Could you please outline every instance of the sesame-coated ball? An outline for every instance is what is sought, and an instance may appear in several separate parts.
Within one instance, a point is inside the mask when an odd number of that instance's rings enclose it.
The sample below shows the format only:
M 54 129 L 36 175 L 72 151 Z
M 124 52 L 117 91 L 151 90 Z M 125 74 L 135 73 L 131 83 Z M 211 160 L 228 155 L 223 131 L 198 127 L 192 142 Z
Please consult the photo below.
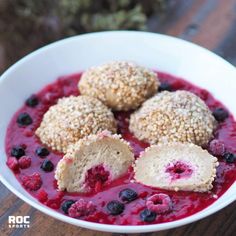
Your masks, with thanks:
M 201 99 L 193 93 L 179 90 L 175 92 L 169 92 L 165 91 L 154 96 L 143 103 L 142 107 L 131 115 L 129 128 L 137 138 L 144 140 L 152 144 L 171 142 L 190 142 L 201 146 L 208 143 L 211 138 L 216 122 L 209 109 Z
M 130 62 L 119 61 L 117 62 L 112 62 L 99 66 L 91 68 L 84 72 L 78 85 L 81 94 L 95 97 L 102 101 L 106 105 L 114 110 L 128 110 L 135 109 L 141 105 L 146 99 L 150 97 L 156 93 L 159 85 L 159 82 L 157 78 L 157 74 L 150 70 L 144 67 L 135 64 Z
M 112 132 L 116 132 L 116 122 L 112 113 L 103 103 L 95 98 L 84 96 L 72 96 L 65 98 L 61 98 L 56 105 L 50 107 L 48 111 L 45 113 L 41 123 L 39 127 L 36 131 L 36 135 L 40 138 L 41 142 L 52 148 L 54 150 L 60 151 L 65 153 L 69 145 L 75 143 L 80 139 L 90 134 L 95 134 L 98 132 L 106 129 Z

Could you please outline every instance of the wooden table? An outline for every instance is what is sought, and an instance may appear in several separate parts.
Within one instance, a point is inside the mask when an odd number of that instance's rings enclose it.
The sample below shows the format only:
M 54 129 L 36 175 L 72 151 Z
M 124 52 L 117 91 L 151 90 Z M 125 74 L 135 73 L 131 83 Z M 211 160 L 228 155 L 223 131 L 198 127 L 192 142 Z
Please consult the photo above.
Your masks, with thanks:
M 150 28 L 154 31 L 175 36 L 194 42 L 215 52 L 223 57 L 235 65 L 236 63 L 236 0 L 177 0 L 177 5 L 169 10 L 168 15 L 156 21 L 155 18 L 150 21 Z M 22 201 L 9 191 L 0 183 L 0 236 L 8 235 L 17 236 L 23 235 L 27 236 L 30 235 L 39 236 L 44 235 L 51 236 L 68 235 L 91 236 L 100 236 L 121 235 L 123 234 L 114 234 L 97 232 L 76 227 L 56 220 L 36 210 Z M 218 235 L 223 236 L 236 235 L 236 202 L 235 202 L 219 212 L 200 221 L 181 227 L 156 233 L 138 234 L 139 236 L 170 235 L 178 236 L 186 235 L 190 236 L 197 235 Z M 31 224 L 29 229 L 10 229 L 7 224 L 9 215 L 31 215 Z

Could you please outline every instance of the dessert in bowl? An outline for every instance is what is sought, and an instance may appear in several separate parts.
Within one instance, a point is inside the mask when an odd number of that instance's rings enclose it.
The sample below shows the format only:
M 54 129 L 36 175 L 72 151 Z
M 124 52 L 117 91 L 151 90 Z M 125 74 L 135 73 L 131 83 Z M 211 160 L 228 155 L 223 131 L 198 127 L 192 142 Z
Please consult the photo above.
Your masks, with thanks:
M 1 179 L 15 193 L 34 206 L 55 217 L 70 223 L 94 229 L 116 232 L 144 232 L 170 228 L 193 221 L 212 213 L 233 201 L 234 184 L 236 173 L 235 162 L 236 124 L 233 116 L 235 112 L 231 102 L 221 93 L 227 87 L 227 94 L 234 88 L 233 78 L 236 72 L 233 67 L 209 52 L 188 43 L 168 37 L 153 34 L 132 32 L 114 32 L 93 34 L 69 39 L 44 48 L 24 59 L 6 72 L 0 88 L 16 89 L 17 78 L 29 82 L 19 88 L 7 107 L 3 145 L 6 151 L 5 158 L 1 163 L 5 166 Z M 200 61 L 186 60 L 184 55 L 178 54 L 178 50 L 191 50 Z M 219 86 L 223 73 L 229 82 Z M 211 61 L 211 65 L 205 65 L 202 59 Z M 175 51 L 170 50 L 174 43 L 176 47 Z M 86 41 L 88 47 L 86 51 L 83 47 Z M 89 52 L 94 53 L 93 58 L 89 57 Z M 59 54 L 65 61 L 57 59 Z M 41 59 L 46 56 L 48 63 Z M 138 42 L 134 42 L 134 37 L 138 37 Z M 138 45 L 143 46 L 139 53 Z M 6 176 L 12 176 L 7 182 Z M 10 95 L 5 92 L 6 98 Z

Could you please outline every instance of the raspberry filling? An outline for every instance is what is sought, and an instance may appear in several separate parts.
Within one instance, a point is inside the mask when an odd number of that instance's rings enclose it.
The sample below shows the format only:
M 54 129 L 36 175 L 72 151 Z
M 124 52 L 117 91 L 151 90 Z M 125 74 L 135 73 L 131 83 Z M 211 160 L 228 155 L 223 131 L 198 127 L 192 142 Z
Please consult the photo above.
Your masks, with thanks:
M 102 188 L 107 182 L 109 178 L 110 174 L 110 172 L 106 170 L 102 164 L 91 168 L 87 171 L 85 179 L 85 183 L 90 189 L 95 191 L 96 192 L 100 191 Z
M 188 178 L 192 175 L 193 171 L 193 170 L 190 165 L 187 164 L 181 161 L 177 161 L 174 163 L 169 163 L 166 169 L 166 172 L 170 174 L 171 178 L 171 180 L 174 180 L 182 178 Z

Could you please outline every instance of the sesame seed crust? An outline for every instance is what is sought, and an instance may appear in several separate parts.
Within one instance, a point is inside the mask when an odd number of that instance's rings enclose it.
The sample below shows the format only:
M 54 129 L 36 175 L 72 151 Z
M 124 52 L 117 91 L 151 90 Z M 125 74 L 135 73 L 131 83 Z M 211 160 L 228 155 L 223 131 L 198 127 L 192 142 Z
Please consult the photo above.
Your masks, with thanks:
M 92 134 L 80 140 L 74 144 L 70 145 L 67 152 L 57 165 L 55 175 L 58 183 L 58 187 L 61 191 L 66 189 L 69 192 L 88 192 L 89 189 L 85 182 L 86 176 L 87 171 L 91 168 L 101 164 L 110 172 L 109 181 L 111 181 L 117 178 L 126 173 L 128 169 L 134 161 L 134 155 L 130 146 L 128 142 L 122 139 L 121 135 L 113 134 L 113 135 L 108 131 L 105 130 L 95 135 Z
M 44 116 L 40 125 L 36 131 L 36 135 L 40 138 L 41 142 L 45 144 L 55 150 L 65 153 L 69 145 L 76 142 L 80 139 L 90 134 L 94 134 L 105 129 L 109 130 L 112 132 L 116 132 L 116 122 L 112 113 L 103 103 L 95 98 L 85 96 L 69 96 L 71 97 L 63 98 L 59 99 L 57 104 L 50 107 L 48 111 L 44 115 Z
M 152 144 L 171 142 L 190 142 L 201 146 L 208 143 L 213 134 L 213 131 L 216 126 L 216 122 L 205 102 L 193 93 L 186 91 L 179 90 L 175 92 L 169 92 L 165 91 L 158 94 L 144 102 L 140 109 L 135 112 L 131 115 L 129 129 L 138 139 L 146 141 Z
M 180 191 L 208 192 L 213 186 L 212 184 L 216 176 L 216 168 L 219 164 L 217 158 L 211 155 L 205 150 L 204 151 L 201 147 L 191 143 L 168 143 L 164 144 L 153 145 L 146 149 L 135 162 L 134 167 L 135 176 L 134 177 L 136 181 L 148 186 L 156 187 L 169 190 Z M 173 179 L 171 175 L 167 170 L 168 166 L 173 166 L 177 162 L 186 163 L 192 169 L 192 173 L 188 176 L 184 176 L 177 178 Z
M 114 61 L 103 65 L 91 68 L 84 72 L 78 84 L 79 90 L 81 94 L 95 97 L 102 101 L 106 105 L 114 110 L 122 110 L 126 111 L 128 110 L 135 109 L 141 105 L 146 99 L 150 97 L 156 93 L 160 83 L 157 78 L 157 74 L 150 70 L 141 66 L 139 66 L 134 63 L 123 61 Z

